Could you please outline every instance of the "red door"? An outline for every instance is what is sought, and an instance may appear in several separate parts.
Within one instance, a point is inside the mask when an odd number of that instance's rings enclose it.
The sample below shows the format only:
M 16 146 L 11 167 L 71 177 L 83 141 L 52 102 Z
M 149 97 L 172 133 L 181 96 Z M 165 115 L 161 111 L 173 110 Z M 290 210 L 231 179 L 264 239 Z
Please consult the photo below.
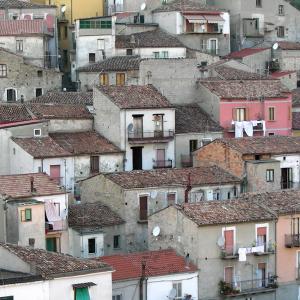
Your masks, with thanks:
M 60 165 L 50 165 L 50 177 L 55 180 L 59 185 L 60 182 Z
M 225 267 L 224 272 L 224 279 L 226 283 L 231 284 L 233 280 L 233 267 Z
M 233 255 L 234 249 L 234 230 L 226 230 L 224 231 L 225 245 L 225 250 L 227 255 Z

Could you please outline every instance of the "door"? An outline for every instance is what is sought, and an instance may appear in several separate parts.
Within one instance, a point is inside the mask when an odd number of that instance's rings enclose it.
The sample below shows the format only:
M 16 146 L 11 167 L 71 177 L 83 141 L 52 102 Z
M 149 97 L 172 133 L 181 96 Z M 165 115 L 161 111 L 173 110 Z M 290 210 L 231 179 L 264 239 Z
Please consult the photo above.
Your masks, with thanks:
M 16 91 L 13 89 L 8 89 L 7 92 L 7 102 L 12 102 L 16 101 Z
M 154 116 L 153 114 L 154 122 L 154 136 L 157 137 L 163 137 L 163 115 L 155 114 Z
M 142 220 L 147 220 L 148 214 L 148 197 L 146 196 L 140 196 L 139 201 L 140 208 L 139 219 Z
M 224 281 L 229 284 L 232 284 L 233 278 L 233 267 L 225 267 L 224 272 Z
M 226 230 L 224 231 L 225 247 L 225 253 L 228 255 L 233 255 L 234 249 L 234 230 Z
M 156 152 L 157 161 L 156 162 L 156 167 L 161 168 L 165 167 L 165 149 L 157 149 Z
M 266 253 L 267 249 L 266 247 L 267 245 L 267 227 L 258 227 L 257 230 L 257 246 L 264 246 L 264 250 Z
M 60 165 L 50 165 L 50 177 L 54 180 L 59 184 L 60 184 Z
M 92 174 L 99 173 L 99 156 L 91 156 L 90 159 L 90 173 Z
M 260 263 L 258 264 L 257 275 L 257 286 L 260 287 L 265 287 L 266 285 L 266 264 L 264 263 Z
M 135 170 L 142 170 L 142 151 L 143 147 L 133 147 L 132 150 L 132 160 L 133 164 L 132 169 Z
M 125 84 L 125 73 L 117 73 L 116 76 L 116 85 L 119 86 L 124 86 Z
M 133 116 L 133 120 L 134 134 L 134 138 L 142 138 L 143 136 L 143 116 Z
M 300 251 L 297 251 L 296 254 L 297 262 L 297 266 L 296 279 L 300 279 Z
M 210 40 L 210 49 L 212 54 L 217 54 L 217 41 L 215 40 Z
M 282 189 L 288 189 L 293 187 L 292 168 L 282 168 L 281 171 L 281 181 Z
M 57 244 L 56 237 L 51 237 L 53 238 L 47 238 L 46 241 L 46 250 L 48 251 L 57 252 Z

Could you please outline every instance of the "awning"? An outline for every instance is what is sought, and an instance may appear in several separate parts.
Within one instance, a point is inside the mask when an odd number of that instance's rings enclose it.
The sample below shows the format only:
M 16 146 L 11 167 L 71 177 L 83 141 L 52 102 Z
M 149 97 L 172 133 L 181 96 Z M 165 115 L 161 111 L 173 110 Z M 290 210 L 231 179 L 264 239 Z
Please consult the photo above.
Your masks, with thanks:
M 84 283 L 74 284 L 72 285 L 74 289 L 78 288 L 82 288 L 89 287 L 97 285 L 96 284 L 92 282 L 88 282 Z
M 202 15 L 184 15 L 184 18 L 188 20 L 190 24 L 191 23 L 196 23 L 205 24 L 207 22 L 204 16 Z
M 208 23 L 222 24 L 226 21 L 219 15 L 204 15 L 204 16 Z

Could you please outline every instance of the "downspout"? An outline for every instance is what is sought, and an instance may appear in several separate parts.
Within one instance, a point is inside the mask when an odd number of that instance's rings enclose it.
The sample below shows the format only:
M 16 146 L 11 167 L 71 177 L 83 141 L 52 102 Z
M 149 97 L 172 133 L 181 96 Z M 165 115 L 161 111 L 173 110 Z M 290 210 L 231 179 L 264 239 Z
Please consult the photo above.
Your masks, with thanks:
M 144 300 L 144 294 L 143 287 L 144 289 L 143 283 L 145 279 L 145 269 L 146 265 L 145 261 L 142 261 L 142 272 L 139 284 L 139 300 Z M 145 300 L 147 299 L 147 292 L 146 295 Z M 146 291 L 147 289 L 147 283 L 146 285 Z
M 124 150 L 125 154 L 124 155 L 125 157 L 123 159 L 123 171 L 125 171 L 125 165 L 127 161 L 126 155 L 127 151 L 126 152 L 127 148 L 126 150 L 127 146 L 126 141 L 128 133 L 127 127 L 126 124 L 127 111 L 125 108 L 124 113 L 124 128 L 125 132 L 124 137 Z

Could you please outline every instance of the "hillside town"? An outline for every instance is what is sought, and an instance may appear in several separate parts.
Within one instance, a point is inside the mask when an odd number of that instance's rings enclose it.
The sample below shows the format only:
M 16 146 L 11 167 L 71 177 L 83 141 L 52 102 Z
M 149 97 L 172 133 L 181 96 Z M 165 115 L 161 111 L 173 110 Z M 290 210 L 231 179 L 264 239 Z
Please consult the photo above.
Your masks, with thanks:
M 0 300 L 300 300 L 300 0 L 4 0 L 0 0 Z

